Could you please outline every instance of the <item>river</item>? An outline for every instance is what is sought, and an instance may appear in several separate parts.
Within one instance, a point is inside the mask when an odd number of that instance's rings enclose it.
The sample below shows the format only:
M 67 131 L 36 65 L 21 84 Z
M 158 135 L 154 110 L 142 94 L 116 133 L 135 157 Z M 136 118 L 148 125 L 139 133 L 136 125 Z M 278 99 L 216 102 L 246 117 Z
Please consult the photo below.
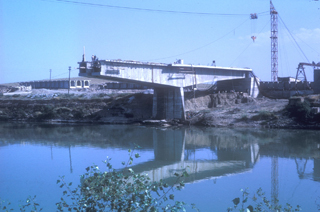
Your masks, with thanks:
M 269 200 L 277 196 L 281 204 L 289 203 L 294 206 L 299 204 L 303 211 L 317 211 L 320 200 L 320 131 L 290 130 L 233 129 L 188 127 L 176 128 L 163 128 L 140 126 L 116 125 L 65 125 L 0 123 L 0 198 L 11 202 L 13 208 L 17 211 L 18 205 L 30 195 L 36 195 L 36 202 L 40 204 L 44 211 L 56 211 L 55 203 L 59 201 L 63 191 L 56 183 L 60 176 L 64 175 L 67 182 L 79 183 L 79 175 L 84 173 L 86 167 L 95 164 L 104 169 L 103 161 L 107 156 L 111 158 L 113 166 L 118 169 L 123 168 L 121 162 L 128 159 L 128 149 L 133 149 L 135 144 L 139 145 L 142 149 L 134 150 L 142 156 L 134 160 L 132 168 L 136 173 L 145 172 L 154 180 L 164 179 L 172 183 L 174 171 L 185 167 L 191 176 L 186 179 L 186 187 L 181 191 L 174 191 L 175 199 L 195 204 L 202 211 L 225 211 L 229 207 L 233 206 L 232 200 L 237 197 L 241 197 L 241 189 L 248 189 L 251 198 L 258 188 L 262 188 Z

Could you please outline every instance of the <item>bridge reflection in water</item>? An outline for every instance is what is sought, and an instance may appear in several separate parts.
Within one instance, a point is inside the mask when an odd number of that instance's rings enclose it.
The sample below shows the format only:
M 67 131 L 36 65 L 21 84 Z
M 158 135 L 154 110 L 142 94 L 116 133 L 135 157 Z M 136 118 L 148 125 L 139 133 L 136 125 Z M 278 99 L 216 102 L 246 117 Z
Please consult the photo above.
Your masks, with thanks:
M 186 169 L 190 176 L 184 180 L 187 182 L 193 182 L 205 179 L 214 178 L 222 176 L 249 171 L 259 159 L 259 144 L 251 144 L 238 149 L 222 148 L 208 148 L 201 153 L 208 155 L 202 159 L 194 158 L 192 160 L 192 154 L 196 152 L 196 146 L 187 144 L 188 148 L 186 148 L 186 130 L 154 130 L 153 131 L 153 143 L 155 159 L 152 161 L 145 162 L 131 167 L 136 173 L 142 173 L 147 174 L 154 181 L 159 181 L 161 178 L 170 183 L 174 183 L 176 179 L 174 173 L 178 172 L 179 174 L 182 170 Z M 188 142 L 193 142 L 189 140 Z
M 260 156 L 288 158 L 295 159 L 297 174 L 301 179 L 312 179 L 320 182 L 320 143 L 319 139 L 320 133 L 316 131 L 312 132 L 282 130 L 260 130 L 250 131 L 245 129 L 241 130 L 206 128 L 195 128 L 161 129 L 144 127 L 113 125 L 105 126 L 63 126 L 41 125 L 21 125 L 13 127 L 9 124 L 0 126 L 0 132 L 2 136 L 0 139 L 0 146 L 7 145 L 14 143 L 39 143 L 51 146 L 50 155 L 53 160 L 54 153 L 52 146 L 64 146 L 69 149 L 70 170 L 72 173 L 72 148 L 88 145 L 103 149 L 113 147 L 124 149 L 132 148 L 132 143 L 136 143 L 141 146 L 143 151 L 154 151 L 154 159 L 150 161 L 142 162 L 132 167 L 136 172 L 143 172 L 148 173 L 153 180 L 165 179 L 172 180 L 174 172 L 184 169 L 187 169 L 190 174 L 189 182 L 249 171 L 259 160 Z M 313 163 L 313 171 L 305 172 L 306 163 Z
M 312 205 L 314 201 L 313 196 L 319 196 L 315 193 L 311 195 L 310 191 L 320 182 L 320 131 L 264 130 L 232 129 L 198 128 L 193 127 L 187 128 L 169 129 L 140 126 L 110 125 L 89 125 L 81 126 L 4 124 L 0 124 L 0 148 L 2 157 L 0 163 L 3 173 L 0 177 L 0 194 L 5 198 L 11 198 L 24 199 L 23 195 L 17 196 L 17 192 L 25 194 L 30 193 L 29 182 L 36 183 L 40 180 L 36 176 L 43 176 L 43 182 L 44 187 L 56 192 L 57 197 L 62 193 L 55 185 L 56 177 L 62 174 L 72 178 L 72 182 L 78 182 L 80 174 L 83 174 L 85 167 L 93 163 L 97 164 L 102 168 L 103 163 L 99 164 L 107 155 L 113 158 L 112 162 L 115 168 L 124 168 L 120 165 L 122 160 L 126 160 L 128 156 L 127 150 L 135 143 L 143 148 L 137 150 L 142 157 L 134 160 L 132 168 L 136 173 L 146 173 L 154 180 L 164 179 L 169 183 L 174 183 L 176 179 L 173 174 L 186 168 L 190 175 L 184 182 L 188 183 L 185 189 L 194 192 L 198 189 L 205 189 L 212 196 L 216 190 L 222 198 L 229 200 L 237 195 L 239 184 L 243 183 L 254 190 L 259 185 L 275 196 L 290 198 L 294 197 L 296 202 L 300 203 L 301 193 L 306 194 L 303 201 L 309 201 L 307 205 Z M 208 197 L 203 204 L 210 205 L 212 200 Z M 7 185 L 18 189 L 10 192 Z M 214 186 L 206 179 L 214 179 Z M 231 192 L 229 197 L 225 192 L 225 188 Z M 19 174 L 22 170 L 25 174 L 22 178 Z M 33 192 L 42 192 L 43 187 Z M 37 170 L 27 171 L 35 166 Z M 15 178 L 8 177 L 14 173 Z M 288 188 L 295 186 L 294 191 Z M 311 188 L 304 185 L 314 185 Z M 187 194 L 182 198 L 188 198 Z M 46 199 L 52 199 L 52 195 Z M 313 208 L 307 211 L 314 211 Z M 295 195 L 296 190 L 299 195 Z M 283 187 L 285 183 L 287 188 Z

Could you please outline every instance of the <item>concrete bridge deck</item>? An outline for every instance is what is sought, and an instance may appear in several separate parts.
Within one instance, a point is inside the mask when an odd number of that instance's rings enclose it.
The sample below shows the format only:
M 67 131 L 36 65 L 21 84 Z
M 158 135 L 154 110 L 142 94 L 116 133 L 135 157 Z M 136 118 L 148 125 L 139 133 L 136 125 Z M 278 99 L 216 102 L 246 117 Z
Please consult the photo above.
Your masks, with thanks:
M 246 68 L 235 68 L 211 66 L 195 65 L 191 65 L 180 63 L 167 64 L 161 63 L 148 63 L 135 61 L 121 60 L 98 60 L 96 61 L 84 61 L 79 63 L 79 70 L 80 68 L 79 76 L 93 77 L 109 79 L 118 81 L 122 81 L 148 85 L 152 87 L 157 87 L 168 86 L 179 87 L 196 86 L 197 84 L 208 83 L 214 83 L 221 80 L 245 78 L 249 78 L 249 74 L 253 70 Z

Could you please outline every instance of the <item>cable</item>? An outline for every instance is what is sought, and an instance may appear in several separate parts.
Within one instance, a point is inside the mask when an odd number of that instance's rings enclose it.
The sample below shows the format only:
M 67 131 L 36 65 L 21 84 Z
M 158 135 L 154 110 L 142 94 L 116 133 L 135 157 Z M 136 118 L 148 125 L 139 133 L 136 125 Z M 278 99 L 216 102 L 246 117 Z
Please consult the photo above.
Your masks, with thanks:
M 309 45 L 300 38 L 298 36 L 297 38 L 311 49 L 315 52 L 319 54 L 320 54 L 320 52 L 316 50 Z
M 279 60 L 284 62 L 279 63 L 280 67 L 280 71 L 281 76 L 290 76 L 289 73 L 290 73 L 289 70 L 289 63 L 287 51 L 285 47 L 287 46 L 283 45 L 279 45 Z M 279 38 L 279 43 L 282 43 L 281 40 L 283 41 L 285 40 L 283 34 L 284 33 L 279 33 L 280 37 Z M 283 71 L 285 69 L 286 71 L 285 75 Z M 283 65 L 284 63 L 284 67 Z
M 102 4 L 83 2 L 68 0 L 51 0 L 53 1 L 76 4 L 92 6 L 106 7 L 120 9 L 137 10 L 142 11 L 153 12 L 174 13 L 179 14 L 204 15 L 225 16 L 248 16 L 248 14 L 237 14 L 217 13 L 210 13 L 198 12 L 180 11 L 164 10 L 150 9 L 142 8 L 130 7 L 118 6 Z M 248 20 L 246 20 L 238 26 L 231 31 L 219 38 L 209 43 L 195 49 L 179 54 L 161 58 L 146 60 L 141 60 L 144 61 L 149 61 L 153 60 L 153 61 L 171 58 L 179 56 L 193 52 L 208 46 L 223 38 L 238 28 L 247 21 Z M 256 13 L 260 15 L 265 15 L 265 13 L 269 13 L 269 11 L 263 11 L 265 12 Z M 41 0 L 44 1 L 51 1 L 49 0 Z
M 270 11 L 264 11 L 266 12 L 261 12 L 256 14 L 263 15 L 261 14 L 265 15 L 269 15 Z
M 182 11 L 164 10 L 152 9 L 142 8 L 132 7 L 118 6 L 103 4 L 92 3 L 75 1 L 69 0 L 53 0 L 59 2 L 77 4 L 82 5 L 93 6 L 104 7 L 120 9 L 134 10 L 150 12 L 154 12 L 171 13 L 181 14 L 196 15 L 204 15 L 223 16 L 248 16 L 248 14 L 241 14 L 215 13 L 198 12 Z M 260 12 L 262 13 L 256 13 L 258 14 L 262 14 L 266 12 Z M 48 1 L 46 0 L 41 0 L 44 1 Z
M 293 40 L 290 34 L 287 30 L 284 30 L 285 28 L 282 22 L 279 22 L 279 26 L 281 26 L 283 30 L 286 34 L 285 34 L 288 39 L 293 42 Z M 299 49 L 297 45 L 293 45 L 293 46 L 301 57 L 303 58 L 303 55 Z
M 179 56 L 193 52 L 208 46 L 220 40 L 225 37 L 229 34 L 234 32 L 234 30 L 238 28 L 250 19 L 246 19 L 246 20 L 236 27 L 227 33 L 213 41 L 202 46 L 186 52 L 175 55 L 170 56 L 166 57 L 153 59 L 143 60 L 141 61 L 155 61 L 165 59 L 171 58 Z
M 53 79 L 58 77 L 62 75 L 68 74 L 70 72 L 64 72 L 64 73 L 56 75 L 50 78 L 52 78 Z M 71 72 L 76 70 L 78 69 L 74 69 L 72 70 L 71 68 Z
M 310 62 L 300 47 L 290 31 L 280 16 L 279 14 L 279 17 L 281 21 L 289 33 L 291 37 L 294 41 L 297 46 L 300 50 L 305 58 L 308 62 L 309 64 Z
M 247 45 L 245 49 L 241 52 L 231 64 L 230 67 L 232 67 L 232 66 L 237 59 L 251 46 L 253 42 L 250 42 L 249 45 Z
M 246 47 L 236 58 L 231 64 L 230 66 L 232 67 L 232 66 L 237 59 L 253 44 L 253 42 L 250 42 L 248 46 L 246 46 Z M 267 26 L 268 22 L 267 22 L 261 30 L 257 36 L 258 37 L 266 26 Z

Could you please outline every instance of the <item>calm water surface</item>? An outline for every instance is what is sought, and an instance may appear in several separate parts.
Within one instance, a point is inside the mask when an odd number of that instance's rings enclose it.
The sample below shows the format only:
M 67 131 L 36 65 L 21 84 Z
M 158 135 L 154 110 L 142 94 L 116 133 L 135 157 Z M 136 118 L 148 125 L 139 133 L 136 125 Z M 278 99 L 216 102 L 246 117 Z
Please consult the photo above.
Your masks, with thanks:
M 145 172 L 154 180 L 164 179 L 170 182 L 174 181 L 173 173 L 177 170 L 187 166 L 190 174 L 184 189 L 174 193 L 177 200 L 182 200 L 189 203 L 195 203 L 201 211 L 224 211 L 232 205 L 232 199 L 241 195 L 240 189 L 247 188 L 253 194 L 260 186 L 266 193 L 266 197 L 271 200 L 272 196 L 278 196 L 281 204 L 289 203 L 293 205 L 301 205 L 303 211 L 317 211 L 320 203 L 320 131 L 290 130 L 275 130 L 196 128 L 165 129 L 149 127 L 113 125 L 85 126 L 74 126 L 23 124 L 1 124 L 0 126 L 0 199 L 11 201 L 17 211 L 20 200 L 24 200 L 30 195 L 36 195 L 38 203 L 47 211 L 55 211 L 55 203 L 59 201 L 63 190 L 55 183 L 60 176 L 65 175 L 66 181 L 70 182 L 79 183 L 79 175 L 84 173 L 86 167 L 96 163 L 101 169 L 105 168 L 102 162 L 108 156 L 112 158 L 113 166 L 117 168 L 122 168 L 121 162 L 128 159 L 128 149 L 133 148 L 135 143 L 142 147 L 138 152 L 142 157 L 134 160 L 133 169 L 137 172 Z

